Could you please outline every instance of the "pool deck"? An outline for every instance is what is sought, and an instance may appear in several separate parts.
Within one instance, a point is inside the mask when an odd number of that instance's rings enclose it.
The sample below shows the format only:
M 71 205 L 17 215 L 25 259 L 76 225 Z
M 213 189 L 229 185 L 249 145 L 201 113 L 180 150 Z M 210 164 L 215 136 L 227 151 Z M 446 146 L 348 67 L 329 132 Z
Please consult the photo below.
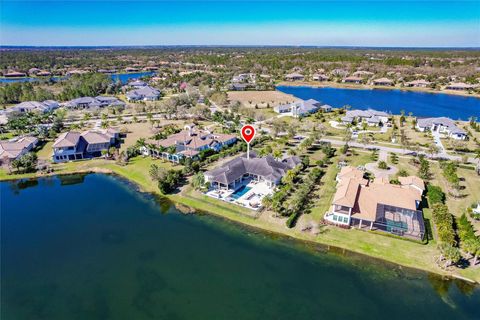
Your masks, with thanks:
M 262 207 L 261 203 L 263 198 L 268 195 L 273 193 L 273 189 L 264 182 L 255 181 L 251 180 L 241 186 L 236 190 L 238 190 L 244 186 L 251 189 L 245 193 L 235 200 L 232 196 L 236 191 L 231 189 L 226 190 L 212 189 L 205 193 L 206 195 L 216 199 L 231 203 L 242 206 L 255 211 L 260 210 Z

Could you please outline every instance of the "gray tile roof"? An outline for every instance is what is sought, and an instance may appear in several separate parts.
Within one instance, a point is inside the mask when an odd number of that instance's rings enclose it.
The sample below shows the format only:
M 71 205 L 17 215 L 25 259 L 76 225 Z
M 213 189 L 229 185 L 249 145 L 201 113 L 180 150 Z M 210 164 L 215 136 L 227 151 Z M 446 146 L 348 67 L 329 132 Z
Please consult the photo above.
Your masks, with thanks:
M 129 99 L 136 100 L 140 100 L 146 98 L 157 99 L 160 95 L 160 90 L 153 88 L 149 86 L 145 86 L 128 92 L 126 95 Z
M 246 174 L 252 174 L 260 176 L 267 180 L 274 182 L 282 178 L 289 169 L 291 169 L 301 162 L 298 157 L 292 157 L 279 161 L 275 160 L 272 156 L 267 156 L 263 158 L 257 158 L 251 155 L 250 159 L 246 159 L 245 155 L 234 159 L 222 166 L 206 172 L 205 175 L 209 176 L 211 181 L 221 183 L 227 185 Z
M 449 132 L 453 134 L 466 134 L 466 132 L 462 129 L 458 127 L 452 119 L 445 117 L 439 117 L 435 118 L 421 118 L 417 119 L 417 126 L 421 128 L 429 128 L 433 126 L 431 125 L 440 125 L 448 128 Z

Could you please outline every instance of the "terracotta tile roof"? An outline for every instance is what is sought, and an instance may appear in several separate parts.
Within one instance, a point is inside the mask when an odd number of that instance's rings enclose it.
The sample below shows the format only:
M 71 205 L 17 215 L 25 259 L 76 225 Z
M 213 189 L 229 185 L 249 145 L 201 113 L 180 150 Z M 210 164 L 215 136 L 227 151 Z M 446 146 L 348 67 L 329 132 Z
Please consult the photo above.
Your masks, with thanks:
M 353 167 L 343 167 L 338 177 L 340 181 L 333 199 L 333 204 L 353 208 L 352 214 L 355 218 L 359 218 L 371 221 L 377 220 L 377 212 L 379 205 L 384 205 L 412 210 L 417 210 L 417 202 L 421 201 L 422 192 L 412 186 L 424 188 L 423 182 L 420 178 L 411 176 L 403 179 L 402 185 L 397 185 L 391 184 L 385 179 L 380 178 L 369 184 L 367 180 L 363 179 L 363 172 Z

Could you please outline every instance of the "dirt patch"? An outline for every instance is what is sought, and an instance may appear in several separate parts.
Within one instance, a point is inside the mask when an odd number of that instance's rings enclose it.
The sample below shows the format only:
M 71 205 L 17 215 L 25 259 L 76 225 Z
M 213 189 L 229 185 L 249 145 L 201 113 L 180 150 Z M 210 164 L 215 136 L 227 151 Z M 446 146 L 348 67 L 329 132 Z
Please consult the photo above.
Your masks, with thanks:
M 300 100 L 300 99 L 292 95 L 288 94 L 278 91 L 229 91 L 228 94 L 228 99 L 231 101 L 239 101 L 244 107 L 254 108 L 257 104 L 258 108 L 274 107 L 279 104 L 288 103 Z

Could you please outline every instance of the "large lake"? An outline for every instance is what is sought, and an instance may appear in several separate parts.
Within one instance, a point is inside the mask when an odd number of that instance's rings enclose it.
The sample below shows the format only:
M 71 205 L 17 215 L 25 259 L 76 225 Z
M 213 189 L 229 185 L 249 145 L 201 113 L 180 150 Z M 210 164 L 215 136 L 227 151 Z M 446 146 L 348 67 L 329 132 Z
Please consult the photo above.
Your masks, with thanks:
M 378 110 L 391 112 L 398 115 L 402 109 L 407 113 L 412 112 L 414 116 L 431 117 L 437 117 L 444 116 L 449 117 L 455 120 L 468 120 L 470 116 L 480 117 L 480 98 L 462 96 L 439 93 L 428 93 L 413 91 L 390 89 L 354 89 L 332 88 L 321 88 L 301 86 L 279 86 L 275 89 L 290 94 L 302 99 L 314 99 L 330 105 L 334 107 L 342 107 L 346 105 L 350 105 L 354 108 L 363 109 L 373 108 Z
M 124 73 L 118 73 L 110 74 L 111 79 L 116 82 L 116 81 L 120 81 L 124 84 L 128 82 L 133 79 L 138 79 L 142 77 L 148 77 L 152 76 L 156 73 L 152 71 L 146 72 Z M 61 76 L 54 76 L 52 77 L 45 77 L 41 78 L 33 77 L 9 78 L 0 78 L 0 83 L 5 83 L 26 82 L 47 81 L 51 80 L 55 82 L 63 80 L 67 78 L 67 76 L 59 77 Z
M 385 264 L 358 256 L 333 252 L 251 230 L 208 215 L 183 215 L 169 204 L 136 192 L 132 186 L 111 176 L 93 174 L 85 176 L 70 176 L 46 178 L 30 181 L 1 183 L 1 320 L 42 319 L 268 319 L 423 319 L 479 319 L 480 289 L 464 282 L 444 281 L 436 276 Z

